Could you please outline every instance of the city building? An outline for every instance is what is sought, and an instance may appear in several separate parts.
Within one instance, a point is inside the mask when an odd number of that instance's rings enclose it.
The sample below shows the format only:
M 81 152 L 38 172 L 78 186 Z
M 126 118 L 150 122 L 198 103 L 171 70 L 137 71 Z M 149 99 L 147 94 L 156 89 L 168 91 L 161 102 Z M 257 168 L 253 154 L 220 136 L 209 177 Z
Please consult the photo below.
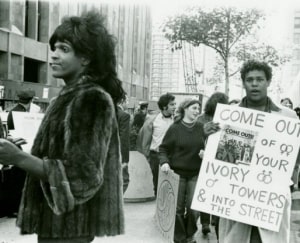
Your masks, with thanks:
M 293 29 L 292 34 L 293 36 L 292 41 L 293 39 L 293 53 L 291 63 L 291 76 L 293 80 L 300 72 L 300 9 L 294 11 L 294 16 L 292 25 Z
M 292 40 L 292 57 L 287 70 L 288 71 L 287 76 L 283 76 L 288 78 L 286 78 L 282 79 L 282 87 L 284 84 L 285 90 L 284 94 L 287 97 L 291 98 L 294 104 L 294 107 L 300 107 L 300 8 L 299 8 L 295 10 L 294 10 L 293 14 L 290 16 L 292 16 L 292 20 L 290 23 L 291 29 L 290 36 Z M 280 97 L 283 98 L 285 97 Z
M 183 80 L 182 72 L 179 71 L 182 70 L 181 51 L 175 50 L 172 51 L 172 47 L 170 43 L 164 36 L 163 32 L 159 28 L 155 28 L 152 35 L 152 58 L 151 75 L 150 100 L 157 101 L 160 96 L 165 93 L 170 92 L 177 92 L 182 91 L 182 87 L 180 85 L 180 80 Z
M 151 44 L 152 22 L 150 7 L 145 5 L 129 4 L 124 5 L 120 4 L 108 4 L 95 1 L 59 1 L 27 0 L 0 0 L 0 104 L 3 109 L 7 109 L 12 106 L 17 98 L 16 91 L 23 88 L 35 90 L 38 98 L 38 103 L 45 108 L 51 98 L 57 95 L 63 84 L 62 80 L 53 79 L 49 65 L 51 53 L 48 43 L 49 38 L 61 21 L 62 17 L 68 15 L 80 15 L 83 11 L 87 11 L 94 8 L 98 9 L 107 17 L 107 29 L 116 37 L 117 43 L 116 50 L 118 69 L 118 74 L 123 83 L 122 84 L 128 95 L 130 104 L 133 106 L 140 100 L 148 100 L 151 58 Z

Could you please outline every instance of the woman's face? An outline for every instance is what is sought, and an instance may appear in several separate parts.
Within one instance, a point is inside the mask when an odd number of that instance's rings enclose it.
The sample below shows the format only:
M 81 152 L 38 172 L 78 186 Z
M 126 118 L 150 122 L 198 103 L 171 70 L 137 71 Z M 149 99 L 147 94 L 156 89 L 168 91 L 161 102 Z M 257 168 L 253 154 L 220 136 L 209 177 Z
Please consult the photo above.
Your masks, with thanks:
M 185 109 L 185 113 L 184 115 L 185 119 L 190 120 L 188 121 L 193 121 L 197 118 L 200 113 L 200 107 L 198 103 L 196 103 L 186 108 Z
M 51 59 L 52 59 L 50 65 L 51 65 L 53 77 L 58 78 L 60 78 L 64 80 L 66 84 L 69 84 L 77 81 L 77 79 L 79 76 L 83 71 L 85 67 L 83 64 L 84 64 L 85 60 L 81 57 L 76 56 L 73 48 L 70 42 L 63 42 L 57 41 L 54 46 L 54 51 L 52 52 Z

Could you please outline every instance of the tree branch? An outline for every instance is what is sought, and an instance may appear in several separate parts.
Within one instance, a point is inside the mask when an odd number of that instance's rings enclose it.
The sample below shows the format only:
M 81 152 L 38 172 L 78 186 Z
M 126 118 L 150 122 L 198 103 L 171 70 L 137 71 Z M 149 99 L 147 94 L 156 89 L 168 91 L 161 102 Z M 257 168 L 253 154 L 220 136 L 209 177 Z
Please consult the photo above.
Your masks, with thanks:
M 228 49 L 231 50 L 231 49 L 241 37 L 243 35 L 241 32 L 237 37 L 230 45 Z
M 213 49 L 218 53 L 219 53 L 223 60 L 225 60 L 225 54 L 222 49 L 217 48 L 216 46 L 208 42 L 203 42 L 198 44 L 203 44 Z
M 234 72 L 230 74 L 229 73 L 229 77 L 232 77 L 233 76 L 240 71 L 240 68 Z

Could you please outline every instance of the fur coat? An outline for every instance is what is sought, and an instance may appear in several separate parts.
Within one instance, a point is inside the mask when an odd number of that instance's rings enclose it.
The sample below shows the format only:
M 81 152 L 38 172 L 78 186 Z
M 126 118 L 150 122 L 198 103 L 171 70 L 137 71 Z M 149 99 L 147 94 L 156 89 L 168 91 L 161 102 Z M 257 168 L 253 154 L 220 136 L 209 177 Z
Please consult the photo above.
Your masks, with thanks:
M 124 225 L 120 149 L 118 132 L 114 106 L 110 96 L 99 86 L 90 82 L 87 78 L 83 78 L 77 83 L 63 88 L 59 95 L 49 107 L 41 124 L 32 149 L 32 154 L 43 159 L 48 181 L 41 181 L 29 175 L 26 180 L 17 221 L 17 225 L 21 228 L 21 233 L 35 233 L 44 238 L 68 238 L 102 236 L 106 235 L 111 236 L 124 233 Z

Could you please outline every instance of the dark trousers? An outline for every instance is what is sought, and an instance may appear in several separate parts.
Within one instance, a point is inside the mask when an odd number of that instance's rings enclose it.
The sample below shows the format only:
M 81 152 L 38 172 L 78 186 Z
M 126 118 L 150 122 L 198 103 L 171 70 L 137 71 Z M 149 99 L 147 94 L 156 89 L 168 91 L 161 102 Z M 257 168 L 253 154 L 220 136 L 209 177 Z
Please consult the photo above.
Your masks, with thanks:
M 129 178 L 128 165 L 124 166 L 123 166 L 122 172 L 123 178 L 123 192 L 124 194 L 127 189 L 129 184 Z
M 215 231 L 217 238 L 218 241 L 219 239 L 219 218 L 220 220 L 219 216 L 213 215 L 212 216 L 211 224 L 215 226 Z
M 252 226 L 252 228 L 250 238 L 250 243 L 262 243 L 258 228 L 256 226 Z
M 197 230 L 197 221 L 200 215 L 201 224 L 210 224 L 210 215 L 206 213 L 196 211 L 191 209 L 191 205 L 197 181 L 198 175 L 190 178 L 180 177 L 177 202 L 176 210 L 175 227 L 174 238 L 174 242 L 186 242 L 187 239 L 193 237 Z
M 158 178 L 159 172 L 159 165 L 160 165 L 158 156 L 158 152 L 152 151 L 150 151 L 150 155 L 149 159 L 150 167 L 152 172 L 153 180 L 153 184 L 154 194 L 156 197 L 157 193 Z
M 17 167 L 13 166 L 12 168 L 8 169 L 2 169 L 0 172 L 0 217 L 8 216 L 12 216 L 13 214 L 18 212 L 19 207 L 22 195 L 22 192 L 26 176 L 26 172 L 24 170 L 20 169 Z

